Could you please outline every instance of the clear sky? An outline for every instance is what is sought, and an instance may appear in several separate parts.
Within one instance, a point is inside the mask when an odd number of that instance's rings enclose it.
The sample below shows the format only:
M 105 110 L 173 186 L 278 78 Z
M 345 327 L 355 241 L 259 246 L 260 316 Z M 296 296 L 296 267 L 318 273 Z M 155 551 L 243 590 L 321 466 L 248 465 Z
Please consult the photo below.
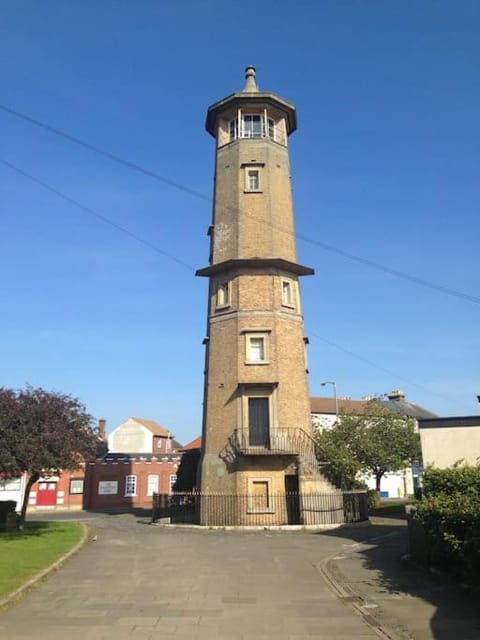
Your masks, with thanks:
M 185 443 L 200 434 L 207 283 L 193 272 L 207 264 L 214 153 L 213 139 L 203 130 L 207 106 L 244 86 L 244 66 L 255 64 L 259 88 L 272 91 L 297 104 L 299 127 L 289 141 L 299 260 L 317 272 L 302 282 L 306 334 L 310 337 L 310 394 L 329 395 L 332 387 L 319 387 L 322 380 L 336 381 L 338 395 L 355 398 L 402 388 L 408 399 L 442 415 L 479 414 L 479 240 L 480 2 L 472 1 L 301 0 L 293 3 L 282 0 L 84 0 L 80 2 L 21 0 L 2 0 L 0 26 L 1 104 L 111 152 L 183 186 L 182 190 L 132 170 L 0 110 L 0 160 L 5 160 L 156 247 L 156 251 L 0 163 L 1 268 L 0 385 L 17 388 L 28 384 L 79 396 L 95 417 L 106 417 L 110 430 L 131 415 L 157 420 Z M 428 288 L 347 258 L 339 250 L 477 298 L 477 302 Z

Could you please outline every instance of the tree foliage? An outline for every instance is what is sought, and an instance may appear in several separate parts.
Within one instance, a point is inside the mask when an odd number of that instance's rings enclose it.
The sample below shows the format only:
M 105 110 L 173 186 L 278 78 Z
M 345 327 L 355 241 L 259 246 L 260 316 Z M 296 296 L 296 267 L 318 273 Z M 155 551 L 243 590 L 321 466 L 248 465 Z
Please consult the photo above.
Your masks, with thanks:
M 26 471 L 28 478 L 21 513 L 21 523 L 25 518 L 26 508 L 31 487 L 44 473 L 59 472 L 64 469 L 73 470 L 78 468 L 84 459 L 95 455 L 97 436 L 92 427 L 92 418 L 79 400 L 69 395 L 29 387 L 25 390 L 15 391 L 10 389 L 0 388 L 0 471 L 14 475 Z
M 376 490 L 380 491 L 381 478 L 387 473 L 401 470 L 405 466 L 421 457 L 421 451 L 419 434 L 415 432 L 413 420 L 383 406 L 375 399 L 367 403 L 363 414 L 359 415 L 348 413 L 342 413 L 334 427 L 323 429 L 317 433 L 316 438 L 318 457 L 323 466 L 324 473 L 339 486 L 348 489 L 355 487 L 359 473 L 372 473 L 376 481 Z

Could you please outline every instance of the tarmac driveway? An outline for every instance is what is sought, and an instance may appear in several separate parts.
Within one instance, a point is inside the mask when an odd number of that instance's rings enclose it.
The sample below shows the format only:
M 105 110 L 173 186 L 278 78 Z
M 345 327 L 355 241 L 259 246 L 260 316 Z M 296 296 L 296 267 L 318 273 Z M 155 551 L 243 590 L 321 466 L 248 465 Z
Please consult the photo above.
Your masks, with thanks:
M 80 640 L 170 638 L 174 640 L 217 639 L 241 640 L 285 639 L 368 640 L 379 637 L 355 611 L 335 595 L 322 577 L 318 565 L 337 550 L 343 541 L 339 538 L 300 532 L 271 532 L 217 531 L 205 529 L 168 529 L 139 522 L 130 515 L 101 517 L 89 520 L 89 542 L 60 569 L 0 616 L 0 636 L 2 640 L 19 639 Z

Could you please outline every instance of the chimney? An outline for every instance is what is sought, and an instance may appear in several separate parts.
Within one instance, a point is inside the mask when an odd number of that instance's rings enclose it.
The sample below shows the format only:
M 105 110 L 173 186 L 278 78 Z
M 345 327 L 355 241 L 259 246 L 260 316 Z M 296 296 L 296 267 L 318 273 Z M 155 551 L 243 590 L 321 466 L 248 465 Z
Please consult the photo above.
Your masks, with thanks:
M 98 435 L 101 440 L 105 441 L 106 439 L 106 419 L 99 419 L 98 424 Z
M 388 399 L 393 401 L 397 401 L 404 400 L 405 398 L 405 393 L 401 390 L 396 389 L 398 390 L 393 390 L 389 393 L 387 395 Z

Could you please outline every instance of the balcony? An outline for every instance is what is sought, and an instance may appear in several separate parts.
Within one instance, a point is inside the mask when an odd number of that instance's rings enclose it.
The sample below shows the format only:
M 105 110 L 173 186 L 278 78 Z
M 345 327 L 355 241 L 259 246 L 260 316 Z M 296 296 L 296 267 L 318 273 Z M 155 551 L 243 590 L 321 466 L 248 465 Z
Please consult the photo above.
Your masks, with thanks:
M 279 428 L 271 430 L 263 444 L 250 444 L 249 433 L 247 429 L 235 429 L 229 439 L 230 444 L 237 454 L 260 456 L 285 455 L 293 455 L 312 456 L 315 452 L 315 444 L 313 439 L 307 432 L 300 428 Z

